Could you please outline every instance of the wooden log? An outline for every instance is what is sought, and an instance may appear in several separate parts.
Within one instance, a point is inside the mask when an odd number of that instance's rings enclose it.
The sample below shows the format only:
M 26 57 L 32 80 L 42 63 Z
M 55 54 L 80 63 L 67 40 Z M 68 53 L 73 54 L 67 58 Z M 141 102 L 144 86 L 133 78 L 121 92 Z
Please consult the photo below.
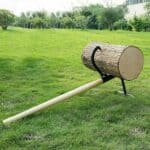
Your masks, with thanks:
M 95 70 L 95 68 L 92 63 L 91 58 L 91 56 L 93 52 L 96 47 L 100 47 L 100 50 L 97 51 L 94 59 L 97 66 L 104 74 L 112 75 L 126 80 L 132 80 L 138 77 L 138 76 L 142 70 L 144 61 L 143 55 L 141 51 L 138 47 L 132 46 L 111 45 L 110 44 L 102 43 L 91 43 L 84 48 L 82 56 L 82 60 L 84 64 L 84 65 L 93 70 Z
M 7 125 L 18 120 L 30 115 L 37 112 L 42 110 L 55 104 L 65 100 L 76 95 L 88 90 L 100 84 L 103 84 L 104 83 L 103 80 L 99 79 L 98 80 L 90 82 L 75 89 L 59 96 L 45 102 L 29 109 L 18 114 L 14 116 L 8 118 L 4 120 L 3 119 L 3 124 Z

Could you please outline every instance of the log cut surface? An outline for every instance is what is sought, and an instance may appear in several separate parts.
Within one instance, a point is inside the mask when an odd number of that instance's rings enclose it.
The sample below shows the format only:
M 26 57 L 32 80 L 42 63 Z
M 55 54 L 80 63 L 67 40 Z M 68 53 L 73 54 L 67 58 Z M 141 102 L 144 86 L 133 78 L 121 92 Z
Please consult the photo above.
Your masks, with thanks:
M 129 46 L 129 47 L 125 49 L 120 58 L 119 63 L 119 68 L 121 76 L 125 79 L 132 80 L 138 77 L 138 76 L 143 68 L 143 62 L 144 62 L 142 53 L 140 53 L 142 52 L 136 49 L 138 48 L 131 46 Z

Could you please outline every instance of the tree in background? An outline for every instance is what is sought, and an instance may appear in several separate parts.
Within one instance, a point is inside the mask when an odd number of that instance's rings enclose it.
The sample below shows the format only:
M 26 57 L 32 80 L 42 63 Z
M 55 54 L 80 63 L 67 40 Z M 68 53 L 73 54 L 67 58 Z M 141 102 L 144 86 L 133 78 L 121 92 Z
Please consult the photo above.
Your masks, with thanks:
M 48 24 L 47 19 L 48 21 L 48 15 L 46 11 L 36 11 L 32 13 L 31 16 L 31 21 L 32 29 L 34 27 L 35 28 L 39 28 L 39 29 L 43 28 L 47 28 Z
M 76 28 L 85 29 L 87 28 L 87 24 L 88 24 L 86 17 L 81 15 L 76 15 L 74 20 L 75 24 L 75 26 Z
M 51 28 L 60 28 L 61 18 L 61 16 L 59 12 L 58 11 L 55 15 L 55 13 L 51 13 L 49 17 L 48 18 L 48 26 Z
M 22 12 L 21 16 L 16 19 L 16 21 L 15 25 L 16 25 L 27 28 L 71 28 L 90 29 L 107 29 L 109 28 L 110 30 L 114 29 L 114 23 L 120 20 L 123 20 L 126 12 L 127 12 L 127 8 L 126 7 L 121 5 L 116 7 L 105 7 L 101 5 L 97 4 L 95 5 L 91 5 L 82 7 L 74 8 L 73 11 L 64 12 L 62 13 L 60 12 L 48 14 L 48 13 L 44 11 L 40 11 L 23 13 Z
M 145 32 L 150 31 L 150 17 L 144 16 L 142 18 L 142 26 Z
M 15 15 L 8 10 L 2 9 L 0 9 L 0 26 L 1 26 L 3 30 L 7 30 L 7 27 L 13 23 L 14 21 L 14 19 Z
M 66 16 L 62 18 L 61 21 L 61 27 L 66 28 L 74 28 L 75 24 L 72 18 L 68 16 Z
M 99 27 L 100 22 L 99 17 L 100 15 L 101 17 L 104 7 L 102 5 L 96 4 L 97 5 L 92 5 L 84 7 L 81 8 L 81 15 L 85 16 L 87 20 L 87 28 L 92 29 L 98 29 Z
M 25 28 L 32 28 L 32 12 L 28 12 L 24 13 L 21 13 L 21 16 L 16 18 L 16 20 L 15 25 L 18 26 Z
M 135 30 L 139 32 L 140 31 L 146 31 L 144 32 L 150 31 L 150 3 L 146 3 L 145 7 L 146 13 L 144 16 L 140 16 L 138 17 L 136 16 L 130 21 L 133 26 Z
M 131 23 L 130 25 L 126 19 L 122 19 L 117 21 L 116 21 L 113 26 L 113 27 L 116 31 L 117 29 L 126 30 L 132 31 L 132 28 Z
M 45 27 L 45 23 L 43 19 L 37 16 L 31 19 L 31 28 L 39 28 L 40 29 Z
M 125 13 L 127 12 L 127 8 L 125 6 L 119 5 L 121 6 L 114 7 L 110 7 L 104 8 L 102 13 L 101 16 L 101 23 L 105 26 L 110 30 L 113 30 L 113 26 L 115 22 L 121 19 L 124 19 Z
M 25 13 L 21 13 L 21 16 L 16 18 L 16 24 L 15 22 L 16 26 L 17 26 L 17 25 L 21 27 L 26 28 L 28 23 L 28 19 Z
M 146 16 L 143 16 L 139 17 L 135 16 L 134 19 L 133 19 L 130 21 L 136 31 L 140 32 L 141 31 L 146 31 L 144 32 L 150 31 L 150 18 Z
M 132 21 L 131 19 L 131 23 L 135 29 L 135 30 L 139 32 L 140 31 L 142 31 L 142 19 L 139 17 L 135 16 L 133 19 Z

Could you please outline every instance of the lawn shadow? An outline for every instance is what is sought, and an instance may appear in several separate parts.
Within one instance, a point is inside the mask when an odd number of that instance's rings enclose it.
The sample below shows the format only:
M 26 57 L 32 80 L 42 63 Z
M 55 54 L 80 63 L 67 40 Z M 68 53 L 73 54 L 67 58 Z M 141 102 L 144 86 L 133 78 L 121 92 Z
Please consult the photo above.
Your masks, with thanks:
M 60 77 L 64 77 L 62 75 L 58 75 L 66 66 L 67 62 L 61 59 L 52 59 L 48 60 L 40 58 L 35 58 L 29 57 L 22 60 L 17 60 L 9 58 L 0 58 L 0 94 L 1 98 L 0 101 L 3 109 L 2 110 L 5 114 L 5 111 L 11 113 L 11 109 L 15 109 L 14 112 L 17 111 L 16 105 L 17 107 L 17 105 L 21 106 L 21 102 L 24 106 L 30 106 L 34 104 L 37 104 L 39 99 L 48 99 L 45 97 L 47 97 L 53 94 L 52 91 L 56 89 L 55 82 L 56 84 Z

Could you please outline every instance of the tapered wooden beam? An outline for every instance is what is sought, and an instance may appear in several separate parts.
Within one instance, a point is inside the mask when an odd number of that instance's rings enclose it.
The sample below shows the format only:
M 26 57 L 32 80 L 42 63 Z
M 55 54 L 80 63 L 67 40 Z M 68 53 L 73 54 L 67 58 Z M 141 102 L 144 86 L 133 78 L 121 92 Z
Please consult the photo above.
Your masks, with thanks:
M 102 79 L 98 79 L 98 80 L 90 82 L 75 89 L 59 96 L 45 102 L 29 109 L 18 114 L 8 118 L 4 120 L 3 119 L 3 124 L 5 124 L 6 125 L 16 121 L 32 114 L 45 109 L 48 107 L 49 107 L 55 104 L 65 100 L 76 95 L 88 90 L 96 86 L 104 83 Z

